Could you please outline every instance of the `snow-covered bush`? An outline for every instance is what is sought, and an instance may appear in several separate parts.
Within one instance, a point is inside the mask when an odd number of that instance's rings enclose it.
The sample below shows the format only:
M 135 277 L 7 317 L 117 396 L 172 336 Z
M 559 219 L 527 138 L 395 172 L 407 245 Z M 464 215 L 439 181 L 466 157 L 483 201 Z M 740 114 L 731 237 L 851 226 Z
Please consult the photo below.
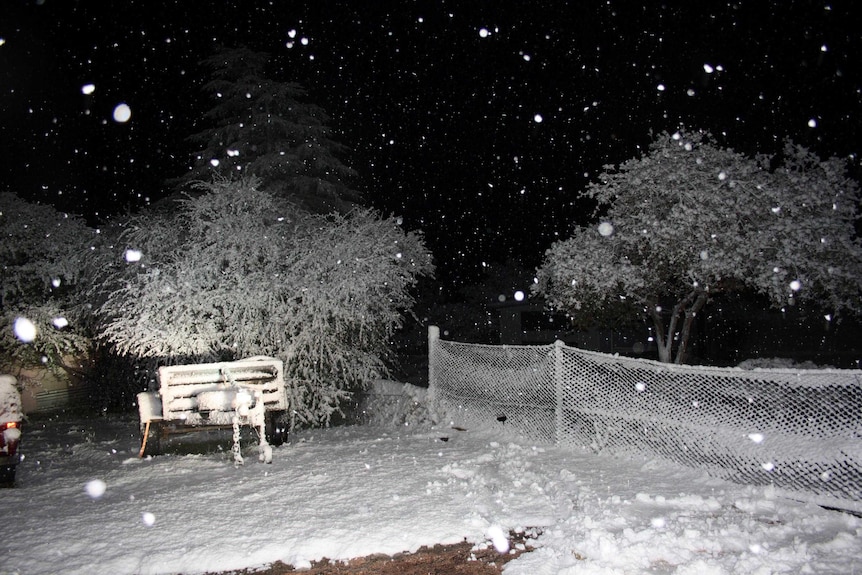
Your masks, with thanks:
M 22 367 L 41 366 L 50 369 L 66 367 L 67 359 L 71 357 L 83 358 L 91 354 L 93 343 L 85 327 L 80 327 L 85 324 L 78 307 L 71 306 L 63 311 L 56 299 L 31 305 L 21 305 L 8 309 L 3 309 L 0 318 L 0 368 L 16 371 Z
M 0 275 L 0 296 L 5 306 L 8 302 L 29 301 L 40 301 L 59 293 L 79 279 L 79 270 L 76 253 L 89 239 L 93 233 L 83 220 L 71 214 L 60 212 L 49 206 L 28 202 L 9 192 L 2 192 L 0 198 L 0 263 L 4 274 Z
M 433 273 L 430 256 L 419 234 L 404 232 L 394 218 L 381 218 L 373 211 L 358 208 L 346 216 L 307 217 L 294 244 L 290 265 L 292 272 L 284 282 L 289 294 L 284 313 L 284 333 L 290 339 L 284 357 L 288 378 L 303 383 L 294 390 L 302 395 L 298 404 L 312 406 L 309 423 L 324 423 L 344 395 L 344 391 L 387 374 L 390 337 L 402 324 L 402 312 L 411 308 L 414 302 L 411 290 L 418 278 Z
M 82 277 L 82 255 L 96 232 L 78 217 L 60 212 L 49 206 L 26 202 L 13 193 L 0 193 L 0 311 L 0 368 L 13 369 L 35 365 L 50 367 L 62 366 L 64 357 L 88 352 L 92 343 L 87 336 L 86 307 L 80 296 L 80 284 Z
M 533 290 L 554 306 L 580 318 L 619 309 L 651 319 L 661 361 L 685 362 L 693 320 L 714 294 L 745 290 L 766 295 L 777 308 L 798 301 L 820 302 L 832 313 L 861 311 L 862 246 L 854 228 L 860 199 L 858 185 L 846 175 L 844 162 L 834 159 L 823 161 L 805 149 L 788 143 L 781 157 L 747 157 L 716 145 L 708 134 L 662 134 L 643 157 L 629 160 L 616 168 L 610 166 L 584 194 L 598 203 L 596 226 L 577 229 L 571 238 L 555 243 L 547 252 Z
M 412 307 L 411 289 L 419 277 L 433 273 L 432 261 L 420 235 L 402 230 L 393 218 L 383 218 L 371 210 L 357 209 L 346 215 L 314 216 L 257 187 L 258 179 L 252 178 L 201 184 L 206 193 L 179 201 L 174 211 L 149 213 L 131 219 L 121 237 L 114 258 L 124 260 L 126 266 L 101 284 L 105 302 L 99 306 L 100 335 L 120 353 L 172 363 L 234 359 L 266 354 L 284 359 L 294 423 L 325 425 L 348 393 L 385 373 L 389 338 L 402 321 L 401 312 Z

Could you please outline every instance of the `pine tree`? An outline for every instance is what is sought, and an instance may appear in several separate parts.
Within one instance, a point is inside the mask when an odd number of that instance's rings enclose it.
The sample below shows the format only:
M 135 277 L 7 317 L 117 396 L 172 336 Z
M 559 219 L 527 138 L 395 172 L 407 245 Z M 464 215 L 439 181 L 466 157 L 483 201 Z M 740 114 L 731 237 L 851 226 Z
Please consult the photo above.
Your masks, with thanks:
M 356 173 L 339 159 L 347 149 L 333 139 L 332 131 L 327 125 L 329 118 L 320 106 L 304 102 L 306 91 L 299 83 L 272 80 L 267 75 L 268 54 L 243 48 L 222 49 L 202 63 L 210 72 L 210 79 L 203 85 L 203 91 L 213 104 L 204 117 L 211 127 L 190 137 L 190 141 L 200 148 L 194 153 L 191 169 L 174 182 L 182 185 L 194 181 L 210 181 L 215 173 L 225 177 L 234 177 L 239 173 L 257 176 L 260 180 L 262 189 L 288 199 L 314 213 L 347 212 L 361 197 L 347 185 Z

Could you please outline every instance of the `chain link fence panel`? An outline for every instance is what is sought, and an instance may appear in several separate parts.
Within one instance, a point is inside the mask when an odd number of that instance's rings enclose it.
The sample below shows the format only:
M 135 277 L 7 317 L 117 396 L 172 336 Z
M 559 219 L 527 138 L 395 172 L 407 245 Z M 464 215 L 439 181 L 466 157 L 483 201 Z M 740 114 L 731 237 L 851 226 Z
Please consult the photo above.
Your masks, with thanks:
M 560 444 L 614 455 L 655 457 L 707 471 L 712 476 L 744 484 L 773 486 L 785 496 L 862 513 L 862 370 L 739 369 L 676 365 L 586 351 L 558 344 L 543 346 L 496 346 L 458 343 L 439 339 L 439 331 L 432 327 L 429 334 L 429 390 L 436 409 L 458 427 L 490 427 L 539 442 Z

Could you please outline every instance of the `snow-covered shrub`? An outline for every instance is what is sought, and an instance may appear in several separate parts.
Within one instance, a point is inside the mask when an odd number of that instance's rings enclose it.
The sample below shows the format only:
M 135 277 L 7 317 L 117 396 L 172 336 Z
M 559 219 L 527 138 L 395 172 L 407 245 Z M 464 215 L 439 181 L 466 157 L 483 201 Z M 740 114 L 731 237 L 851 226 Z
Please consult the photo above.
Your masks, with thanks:
M 714 144 L 708 133 L 661 135 L 643 157 L 632 159 L 617 167 L 610 166 L 583 194 L 598 203 L 595 226 L 577 229 L 571 238 L 556 243 L 546 252 L 533 292 L 545 297 L 549 304 L 582 319 L 617 309 L 647 318 L 652 322 L 661 361 L 685 362 L 693 321 L 715 294 L 744 290 L 765 295 L 776 308 L 799 301 L 821 302 L 832 314 L 862 311 L 862 246 L 854 228 L 860 199 L 859 187 L 846 173 L 846 163 L 834 158 L 825 161 L 803 148 L 788 143 L 780 157 L 747 157 Z
M 80 295 L 82 272 L 82 255 L 96 233 L 81 219 L 48 206 L 26 202 L 13 193 L 0 193 L 0 311 L 0 367 L 17 370 L 24 366 L 43 365 L 49 368 L 63 365 L 63 357 L 88 353 L 91 346 L 86 319 L 86 306 Z
M 3 272 L 0 276 L 0 297 L 4 303 L 22 301 L 34 302 L 43 300 L 55 294 L 60 293 L 79 279 L 79 266 L 76 255 L 82 246 L 89 240 L 93 233 L 83 220 L 71 214 L 60 212 L 49 206 L 28 202 L 9 192 L 2 192 L 0 197 L 0 262 Z
M 117 245 L 115 259 L 123 259 L 125 267 L 103 282 L 104 302 L 98 309 L 101 337 L 121 353 L 171 363 L 236 359 L 256 355 L 270 355 L 284 359 L 294 423 L 325 425 L 349 392 L 386 373 L 387 341 L 413 303 L 410 290 L 419 277 L 434 272 L 421 236 L 401 229 L 393 218 L 383 218 L 371 210 L 357 209 L 347 215 L 313 216 L 257 187 L 258 179 L 250 178 L 202 184 L 205 193 L 179 201 L 174 211 L 145 214 L 130 220 Z
M 18 371 L 20 367 L 41 366 L 51 369 L 64 367 L 69 357 L 83 358 L 91 354 L 93 342 L 86 332 L 85 328 L 77 327 L 85 323 L 78 312 L 77 308 L 71 307 L 64 311 L 55 299 L 43 303 L 16 306 L 10 309 L 3 309 L 0 318 L 0 368 Z
M 302 396 L 297 403 L 312 406 L 309 423 L 324 423 L 343 397 L 345 391 L 387 374 L 389 343 L 393 332 L 402 325 L 402 312 L 411 308 L 414 302 L 411 290 L 419 277 L 431 274 L 434 268 L 420 235 L 403 231 L 394 218 L 382 218 L 373 211 L 358 209 L 345 216 L 310 216 L 305 218 L 294 243 L 290 264 L 291 273 L 284 282 L 290 296 L 286 302 L 284 334 L 290 339 L 284 359 L 288 378 L 302 384 L 293 389 Z

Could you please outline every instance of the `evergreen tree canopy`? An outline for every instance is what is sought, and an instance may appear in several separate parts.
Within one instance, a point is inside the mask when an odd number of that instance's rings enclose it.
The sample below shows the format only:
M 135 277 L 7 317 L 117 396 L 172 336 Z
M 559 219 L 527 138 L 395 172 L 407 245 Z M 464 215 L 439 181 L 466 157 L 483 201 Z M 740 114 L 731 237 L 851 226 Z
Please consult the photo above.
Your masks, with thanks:
M 259 177 L 261 189 L 286 198 L 314 213 L 347 212 L 360 198 L 358 192 L 349 188 L 348 183 L 356 173 L 338 158 L 347 150 L 332 138 L 332 131 L 327 125 L 329 118 L 320 106 L 303 102 L 306 92 L 298 83 L 277 81 L 267 77 L 268 54 L 243 48 L 222 49 L 202 63 L 212 73 L 202 89 L 213 105 L 204 116 L 211 127 L 188 138 L 200 149 L 194 152 L 191 170 L 176 180 L 180 185 L 195 181 L 210 181 L 215 174 L 234 178 L 239 172 Z

